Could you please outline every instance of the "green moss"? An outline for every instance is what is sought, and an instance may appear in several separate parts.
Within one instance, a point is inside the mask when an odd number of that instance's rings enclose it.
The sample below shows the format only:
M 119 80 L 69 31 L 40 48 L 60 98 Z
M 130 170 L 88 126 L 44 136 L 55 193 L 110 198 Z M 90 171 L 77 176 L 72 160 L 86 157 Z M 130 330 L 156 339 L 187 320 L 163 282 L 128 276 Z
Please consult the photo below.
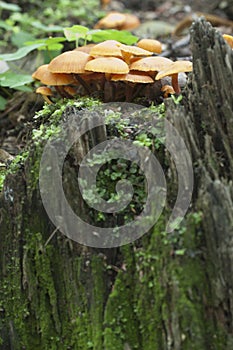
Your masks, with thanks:
M 104 323 L 104 349 L 113 350 L 111 349 L 124 350 L 124 345 L 128 343 L 132 349 L 141 349 L 138 328 L 138 323 L 135 312 L 134 305 L 134 290 L 135 286 L 134 273 L 134 260 L 131 246 L 124 246 L 122 250 L 125 257 L 125 266 L 123 271 L 119 271 L 112 290 L 109 296 L 105 310 Z
M 0 193 L 2 190 L 5 179 L 7 171 L 5 164 L 0 163 Z
M 105 268 L 103 263 L 103 259 L 95 255 L 94 254 L 91 261 L 92 283 L 92 295 L 90 305 L 90 311 L 92 327 L 92 341 L 94 350 L 103 350 L 103 330 L 104 310 L 104 306 L 106 295 L 106 273 Z

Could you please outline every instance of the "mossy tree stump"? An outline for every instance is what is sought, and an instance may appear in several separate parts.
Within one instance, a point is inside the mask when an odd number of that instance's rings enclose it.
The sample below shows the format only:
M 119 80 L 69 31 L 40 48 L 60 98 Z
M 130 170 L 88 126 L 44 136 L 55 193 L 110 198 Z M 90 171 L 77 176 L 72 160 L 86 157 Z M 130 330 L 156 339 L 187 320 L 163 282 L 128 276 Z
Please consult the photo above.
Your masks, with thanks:
M 167 215 L 163 214 L 151 232 L 135 243 L 114 249 L 97 249 L 84 247 L 72 241 L 54 229 L 45 212 L 41 200 L 38 186 L 35 182 L 40 153 L 37 148 L 33 148 L 25 164 L 13 174 L 8 174 L 0 201 L 1 205 L 0 235 L 1 239 L 0 262 L 1 285 L 0 290 L 0 325 L 1 349 L 21 349 L 130 350 L 206 349 L 229 350 L 233 348 L 233 273 L 233 221 L 233 192 L 232 185 L 233 159 L 233 101 L 232 78 L 233 53 L 216 31 L 201 18 L 192 27 L 191 31 L 194 71 L 184 92 L 182 103 L 177 105 L 172 101 L 166 102 L 166 116 L 183 138 L 192 157 L 195 179 L 192 203 L 188 214 L 178 229 L 170 234 L 165 234 L 164 227 Z M 69 182 L 75 181 L 75 164 L 68 159 L 65 166 L 69 170 Z M 170 161 L 168 166 L 171 178 L 175 179 L 174 165 Z M 77 198 L 73 199 L 73 205 L 79 205 Z

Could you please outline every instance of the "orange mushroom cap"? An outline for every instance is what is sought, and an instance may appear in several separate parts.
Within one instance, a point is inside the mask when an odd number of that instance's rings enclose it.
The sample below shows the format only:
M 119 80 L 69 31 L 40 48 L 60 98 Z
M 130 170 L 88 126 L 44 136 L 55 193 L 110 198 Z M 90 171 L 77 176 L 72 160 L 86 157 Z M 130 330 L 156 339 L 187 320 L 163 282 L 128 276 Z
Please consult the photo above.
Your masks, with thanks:
M 119 47 L 120 43 L 120 42 L 113 40 L 107 40 L 95 45 L 91 48 L 89 55 L 94 57 L 101 56 L 111 56 L 122 57 L 121 51 Z
M 57 86 L 61 85 L 65 85 L 72 84 L 74 81 L 74 79 L 72 75 L 63 73 L 54 73 L 50 72 L 48 68 L 48 64 L 46 64 L 41 66 L 32 74 L 32 78 L 38 80 L 40 80 L 42 84 Z
M 129 68 L 127 64 L 121 59 L 114 57 L 98 57 L 88 62 L 85 67 L 85 70 L 88 71 L 98 72 L 116 74 L 125 74 L 129 72 Z
M 231 48 L 233 49 L 233 36 L 227 34 L 223 34 L 223 36 L 224 40 L 228 43 Z
M 165 69 L 160 71 L 156 76 L 155 79 L 158 80 L 159 80 L 167 76 L 171 76 L 172 78 L 172 87 L 173 87 L 175 92 L 178 93 L 180 93 L 180 89 L 178 81 L 178 74 L 182 72 L 188 72 L 192 71 L 192 62 L 188 61 L 184 61 L 180 60 L 181 61 L 177 61 L 173 62 L 169 65 Z
M 126 13 L 125 16 L 125 20 L 123 24 L 118 28 L 121 30 L 131 30 L 135 29 L 140 26 L 140 22 L 139 18 L 135 15 Z
M 177 74 L 183 72 L 188 72 L 192 71 L 192 62 L 183 60 L 179 60 L 181 61 L 176 61 L 169 64 L 162 70 L 157 74 L 155 79 L 158 80 L 159 80 L 166 76 L 170 76 L 174 74 Z
M 110 12 L 104 17 L 100 20 L 98 21 L 94 27 L 96 29 L 106 29 L 117 28 L 122 25 L 125 21 L 126 17 L 125 14 L 124 14 L 117 12 Z
M 46 86 L 41 86 L 36 89 L 36 93 L 37 93 L 47 96 L 52 96 L 53 94 L 52 90 L 50 90 L 52 89 Z
M 135 56 L 151 56 L 152 54 L 153 53 L 149 51 L 136 46 L 127 45 L 123 44 L 120 44 L 118 45 L 120 49 L 123 53 L 128 53 Z
M 48 68 L 51 72 L 56 73 L 77 73 L 75 74 L 85 73 L 85 66 L 87 62 L 91 60 L 91 56 L 86 53 L 81 51 L 72 50 L 74 51 L 67 51 L 63 53 L 56 57 L 49 63 Z
M 147 56 L 151 56 L 152 54 L 152 52 L 145 50 L 136 46 L 127 45 L 123 44 L 119 44 L 119 47 L 121 51 L 123 59 L 124 59 L 127 64 L 130 64 L 130 62 L 133 56 L 141 56 L 139 57 Z
M 89 44 L 75 48 L 74 51 L 79 51 L 84 52 L 88 54 L 89 54 L 90 50 L 97 44 L 91 43 Z
M 164 98 L 168 98 L 169 96 L 170 95 L 175 94 L 175 91 L 171 85 L 164 85 L 163 87 L 162 85 L 161 92 L 163 92 Z
M 167 64 L 171 64 L 173 61 L 165 57 L 161 57 L 155 56 L 157 57 L 147 57 L 139 59 L 131 63 L 130 68 L 130 70 L 146 71 L 150 71 L 154 72 L 156 71 L 160 71 L 164 69 L 169 65 Z
M 137 46 L 141 48 L 158 54 L 162 52 L 162 45 L 160 41 L 153 39 L 142 39 L 137 42 Z
M 46 102 L 49 104 L 52 104 L 52 102 L 49 98 L 49 96 L 52 96 L 53 94 L 52 90 L 49 87 L 45 86 L 41 86 L 37 88 L 36 91 L 37 94 L 41 94 Z
M 154 83 L 154 80 L 149 76 L 144 73 L 135 71 L 133 71 L 126 74 L 113 74 L 111 78 L 112 81 L 123 81 L 135 83 Z

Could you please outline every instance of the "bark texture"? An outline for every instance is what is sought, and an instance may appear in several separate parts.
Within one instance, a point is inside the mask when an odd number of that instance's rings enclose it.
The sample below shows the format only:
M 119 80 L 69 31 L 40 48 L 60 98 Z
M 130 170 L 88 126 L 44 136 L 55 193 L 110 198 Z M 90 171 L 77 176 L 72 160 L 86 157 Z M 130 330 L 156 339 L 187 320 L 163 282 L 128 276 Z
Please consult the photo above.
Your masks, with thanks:
M 192 158 L 195 177 L 195 183 L 192 204 L 186 217 L 178 229 L 169 234 L 165 232 L 165 225 L 169 211 L 169 203 L 174 200 L 174 190 L 177 186 L 173 160 L 164 161 L 169 179 L 175 182 L 168 186 L 171 192 L 166 210 L 151 231 L 137 242 L 115 249 L 97 249 L 84 247 L 72 241 L 54 229 L 44 210 L 39 193 L 38 182 L 39 160 L 44 143 L 33 146 L 30 155 L 22 166 L 7 176 L 1 198 L 0 225 L 1 248 L 0 253 L 0 329 L 1 349 L 90 350 L 203 350 L 231 350 L 233 346 L 233 275 L 233 192 L 232 183 L 233 161 L 233 114 L 232 110 L 233 100 L 232 79 L 233 53 L 216 31 L 201 18 L 192 27 L 191 34 L 194 69 L 184 93 L 182 103 L 177 105 L 172 101 L 166 102 L 166 116 L 174 125 L 184 139 Z M 74 208 L 82 209 L 85 217 L 87 208 L 81 208 L 81 198 L 72 196 L 76 183 L 76 164 L 72 156 L 65 160 L 64 170 L 67 194 Z M 84 142 L 75 149 L 75 154 L 84 154 L 92 144 Z M 165 151 L 158 153 L 162 163 Z M 118 132 L 113 124 L 111 135 Z M 55 203 L 55 208 L 59 209 L 59 203 Z

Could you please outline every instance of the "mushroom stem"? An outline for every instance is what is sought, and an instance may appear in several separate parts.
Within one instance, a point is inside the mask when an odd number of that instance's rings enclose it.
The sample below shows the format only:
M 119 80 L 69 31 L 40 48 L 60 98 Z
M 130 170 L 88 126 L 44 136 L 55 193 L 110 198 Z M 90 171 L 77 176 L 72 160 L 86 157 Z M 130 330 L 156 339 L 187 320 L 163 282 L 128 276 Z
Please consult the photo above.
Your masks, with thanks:
M 125 98 L 126 96 L 125 101 L 127 102 L 131 102 L 133 97 L 133 86 L 131 86 L 131 84 L 126 83 L 125 94 Z
M 174 73 L 176 74 L 172 74 L 171 77 L 172 81 L 171 79 L 173 90 L 174 88 L 175 93 L 179 94 L 181 92 L 178 81 L 178 73 Z
M 52 104 L 53 103 L 49 98 L 48 96 L 44 95 L 43 96 L 44 100 L 49 104 Z
M 74 74 L 75 79 L 81 84 L 88 95 L 92 94 L 91 93 L 91 92 L 87 83 L 83 80 L 79 74 Z
M 143 86 L 148 84 L 137 84 L 134 90 L 133 96 L 132 99 L 133 100 L 137 97 L 138 97 L 140 92 L 141 92 L 144 87 L 145 89 L 145 86 Z
M 104 102 L 109 102 L 113 101 L 114 96 L 113 85 L 109 82 L 111 81 L 106 80 L 104 86 Z
M 64 91 L 62 86 L 54 86 L 59 95 L 63 98 L 67 97 L 66 96 L 65 92 Z

